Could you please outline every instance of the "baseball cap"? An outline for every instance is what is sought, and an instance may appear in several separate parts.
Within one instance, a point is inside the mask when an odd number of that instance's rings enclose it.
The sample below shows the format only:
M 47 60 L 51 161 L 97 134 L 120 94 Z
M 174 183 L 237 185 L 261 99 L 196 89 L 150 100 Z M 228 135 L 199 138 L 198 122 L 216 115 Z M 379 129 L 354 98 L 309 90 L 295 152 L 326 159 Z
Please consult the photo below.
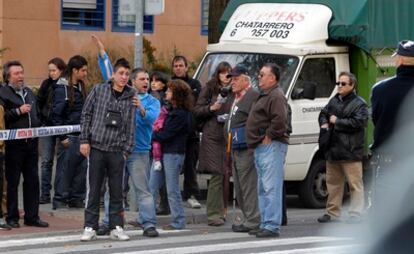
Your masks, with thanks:
M 397 55 L 409 57 L 414 57 L 414 41 L 408 40 L 403 40 L 398 43 L 397 49 L 395 53 L 391 56 L 393 57 Z
M 247 68 L 245 66 L 241 65 L 236 65 L 227 76 L 228 77 L 230 77 L 239 76 L 243 74 L 245 75 L 249 75 L 248 72 Z

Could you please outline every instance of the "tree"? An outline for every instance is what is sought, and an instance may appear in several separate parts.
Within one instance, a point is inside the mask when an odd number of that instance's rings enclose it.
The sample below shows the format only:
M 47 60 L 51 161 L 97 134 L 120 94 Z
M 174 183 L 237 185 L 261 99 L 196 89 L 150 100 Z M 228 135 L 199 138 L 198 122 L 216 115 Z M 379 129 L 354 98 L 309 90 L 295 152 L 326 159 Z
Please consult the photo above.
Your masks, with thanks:
M 219 30 L 219 21 L 223 13 L 225 8 L 230 0 L 209 0 L 209 10 L 208 31 L 208 43 L 217 43 L 219 40 L 221 33 Z

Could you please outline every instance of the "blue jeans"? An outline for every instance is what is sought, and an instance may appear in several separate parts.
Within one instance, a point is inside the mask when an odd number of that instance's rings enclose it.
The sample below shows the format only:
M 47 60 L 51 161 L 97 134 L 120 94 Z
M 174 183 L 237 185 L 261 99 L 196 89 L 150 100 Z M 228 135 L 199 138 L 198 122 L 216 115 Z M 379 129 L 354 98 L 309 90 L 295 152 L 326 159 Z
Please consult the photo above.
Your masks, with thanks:
M 79 146 L 80 148 L 80 141 L 78 136 L 72 135 L 68 135 L 69 141 L 70 139 L 70 144 L 68 148 L 63 150 L 62 154 L 59 155 L 63 157 L 59 162 L 58 165 L 61 171 L 59 180 L 59 184 L 55 186 L 56 192 L 54 198 L 55 201 L 68 202 L 80 202 L 85 199 L 86 187 L 86 158 L 80 154 Z M 65 165 L 60 164 L 65 162 Z
M 150 190 L 153 197 L 157 197 L 159 188 L 166 182 L 167 192 L 169 205 L 171 212 L 171 224 L 174 228 L 181 229 L 185 228 L 186 223 L 184 209 L 182 204 L 182 200 L 180 188 L 179 183 L 179 176 L 184 162 L 185 154 L 163 154 L 163 171 L 156 171 L 151 168 L 150 179 Z
M 139 208 L 139 212 L 137 218 L 138 222 L 143 225 L 144 230 L 151 227 L 155 227 L 157 220 L 155 210 L 155 205 L 153 197 L 149 190 L 148 184 L 149 182 L 149 152 L 137 153 L 139 152 L 134 152 L 128 157 L 127 164 L 127 171 L 130 175 L 137 198 L 136 203 Z
M 284 166 L 287 149 L 287 144 L 277 141 L 272 141 L 272 143 L 266 145 L 261 144 L 255 149 L 254 154 L 255 165 L 257 170 L 258 180 L 258 200 L 261 219 L 260 228 L 269 230 L 273 232 L 278 232 L 280 229 L 282 218 L 282 205 L 284 170 Z
M 51 182 L 52 177 L 53 165 L 55 150 L 56 140 L 56 136 L 48 136 L 46 137 L 39 138 L 39 143 L 41 159 L 41 197 L 46 198 L 50 198 L 50 191 L 52 187 Z

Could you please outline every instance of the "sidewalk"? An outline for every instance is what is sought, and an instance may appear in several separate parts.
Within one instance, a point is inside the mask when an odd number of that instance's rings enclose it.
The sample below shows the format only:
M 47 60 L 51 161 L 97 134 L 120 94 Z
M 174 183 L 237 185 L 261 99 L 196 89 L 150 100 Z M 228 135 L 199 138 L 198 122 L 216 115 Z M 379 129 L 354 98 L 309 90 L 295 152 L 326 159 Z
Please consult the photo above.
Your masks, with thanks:
M 16 237 L 17 234 L 24 239 L 24 235 L 31 235 L 35 234 L 42 235 L 52 235 L 56 233 L 73 232 L 80 232 L 83 230 L 84 212 L 84 208 L 69 208 L 54 210 L 52 210 L 52 204 L 44 204 L 39 207 L 41 219 L 49 223 L 49 228 L 28 227 L 23 224 L 23 219 L 20 219 L 20 228 L 14 229 L 8 231 L 0 230 L 0 240 L 10 237 Z M 206 207 L 203 203 L 201 209 L 193 209 L 186 207 L 186 203 L 182 202 L 185 210 L 187 224 L 194 224 L 207 223 Z M 125 211 L 125 217 L 126 221 L 125 225 L 126 229 L 134 228 L 128 224 L 129 221 L 136 220 L 137 212 L 131 211 Z M 157 228 L 160 228 L 170 222 L 170 215 L 164 216 L 157 216 L 158 222 Z M 101 209 L 100 220 L 103 218 L 103 209 Z

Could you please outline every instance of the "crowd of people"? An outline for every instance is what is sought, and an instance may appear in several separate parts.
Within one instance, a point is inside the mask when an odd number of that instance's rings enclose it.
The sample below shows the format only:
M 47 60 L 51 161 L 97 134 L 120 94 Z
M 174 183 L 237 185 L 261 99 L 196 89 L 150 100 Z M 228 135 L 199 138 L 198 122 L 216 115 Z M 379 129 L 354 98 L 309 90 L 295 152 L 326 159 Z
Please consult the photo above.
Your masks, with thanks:
M 7 183 L 7 215 L 4 219 L 0 208 L 0 228 L 8 230 L 19 227 L 18 190 L 21 174 L 24 178 L 23 185 L 24 225 L 46 227 L 50 226 L 39 217 L 39 204 L 51 203 L 54 210 L 66 207 L 84 208 L 84 229 L 80 241 L 92 241 L 99 235 L 107 235 L 116 240 L 130 240 L 124 229 L 124 213 L 127 209 L 126 194 L 131 180 L 139 210 L 134 224 L 142 227 L 144 237 L 158 237 L 156 214 L 171 214 L 170 224 L 162 226 L 164 230 L 178 230 L 186 227 L 183 199 L 190 208 L 201 208 L 196 170 L 210 173 L 206 206 L 209 226 L 225 225 L 228 196 L 228 176 L 233 175 L 236 198 L 242 213 L 241 222 L 232 225 L 232 231 L 263 237 L 278 237 L 282 224 L 286 223 L 283 185 L 285 160 L 291 131 L 291 111 L 284 93 L 278 85 L 280 70 L 275 63 L 265 63 L 259 71 L 258 89 L 252 86 L 248 70 L 244 65 L 231 66 L 228 62 L 220 62 L 211 78 L 204 86 L 188 76 L 188 64 L 185 56 L 175 56 L 172 60 L 172 76 L 156 71 L 151 74 L 143 68 L 132 68 L 126 59 L 120 58 L 112 64 L 102 42 L 95 36 L 91 36 L 98 49 L 98 60 L 104 83 L 95 85 L 88 94 L 85 86 L 89 63 L 80 55 L 71 56 L 67 64 L 60 58 L 53 58 L 48 63 L 49 77 L 43 81 L 36 97 L 25 83 L 23 65 L 18 61 L 9 61 L 3 67 L 3 84 L 0 88 L 0 129 L 14 129 L 44 126 L 81 125 L 81 131 L 58 136 L 0 141 L 0 184 Z M 322 131 L 329 134 L 329 145 L 323 148 L 326 160 L 328 196 L 326 213 L 317 220 L 322 223 L 333 221 L 340 217 L 345 177 L 352 193 L 348 222 L 359 222 L 364 208 L 364 194 L 362 178 L 362 165 L 364 133 L 368 118 L 367 103 L 356 94 L 357 80 L 351 72 L 341 72 L 338 77 L 337 93 L 320 113 L 319 122 Z M 388 114 L 379 90 L 389 86 L 384 82 L 374 87 L 373 99 L 373 118 L 376 129 L 374 148 L 382 156 L 392 156 L 376 148 L 385 136 L 381 133 L 390 123 Z M 413 79 L 414 44 L 405 42 L 398 47 L 397 79 L 406 72 Z M 52 185 L 52 173 L 55 152 L 57 156 L 55 178 Z M 104 217 L 99 224 L 99 213 L 102 199 L 104 204 Z M 39 147 L 41 154 L 41 182 L 38 173 Z M 184 173 L 183 194 L 180 189 L 179 176 Z

